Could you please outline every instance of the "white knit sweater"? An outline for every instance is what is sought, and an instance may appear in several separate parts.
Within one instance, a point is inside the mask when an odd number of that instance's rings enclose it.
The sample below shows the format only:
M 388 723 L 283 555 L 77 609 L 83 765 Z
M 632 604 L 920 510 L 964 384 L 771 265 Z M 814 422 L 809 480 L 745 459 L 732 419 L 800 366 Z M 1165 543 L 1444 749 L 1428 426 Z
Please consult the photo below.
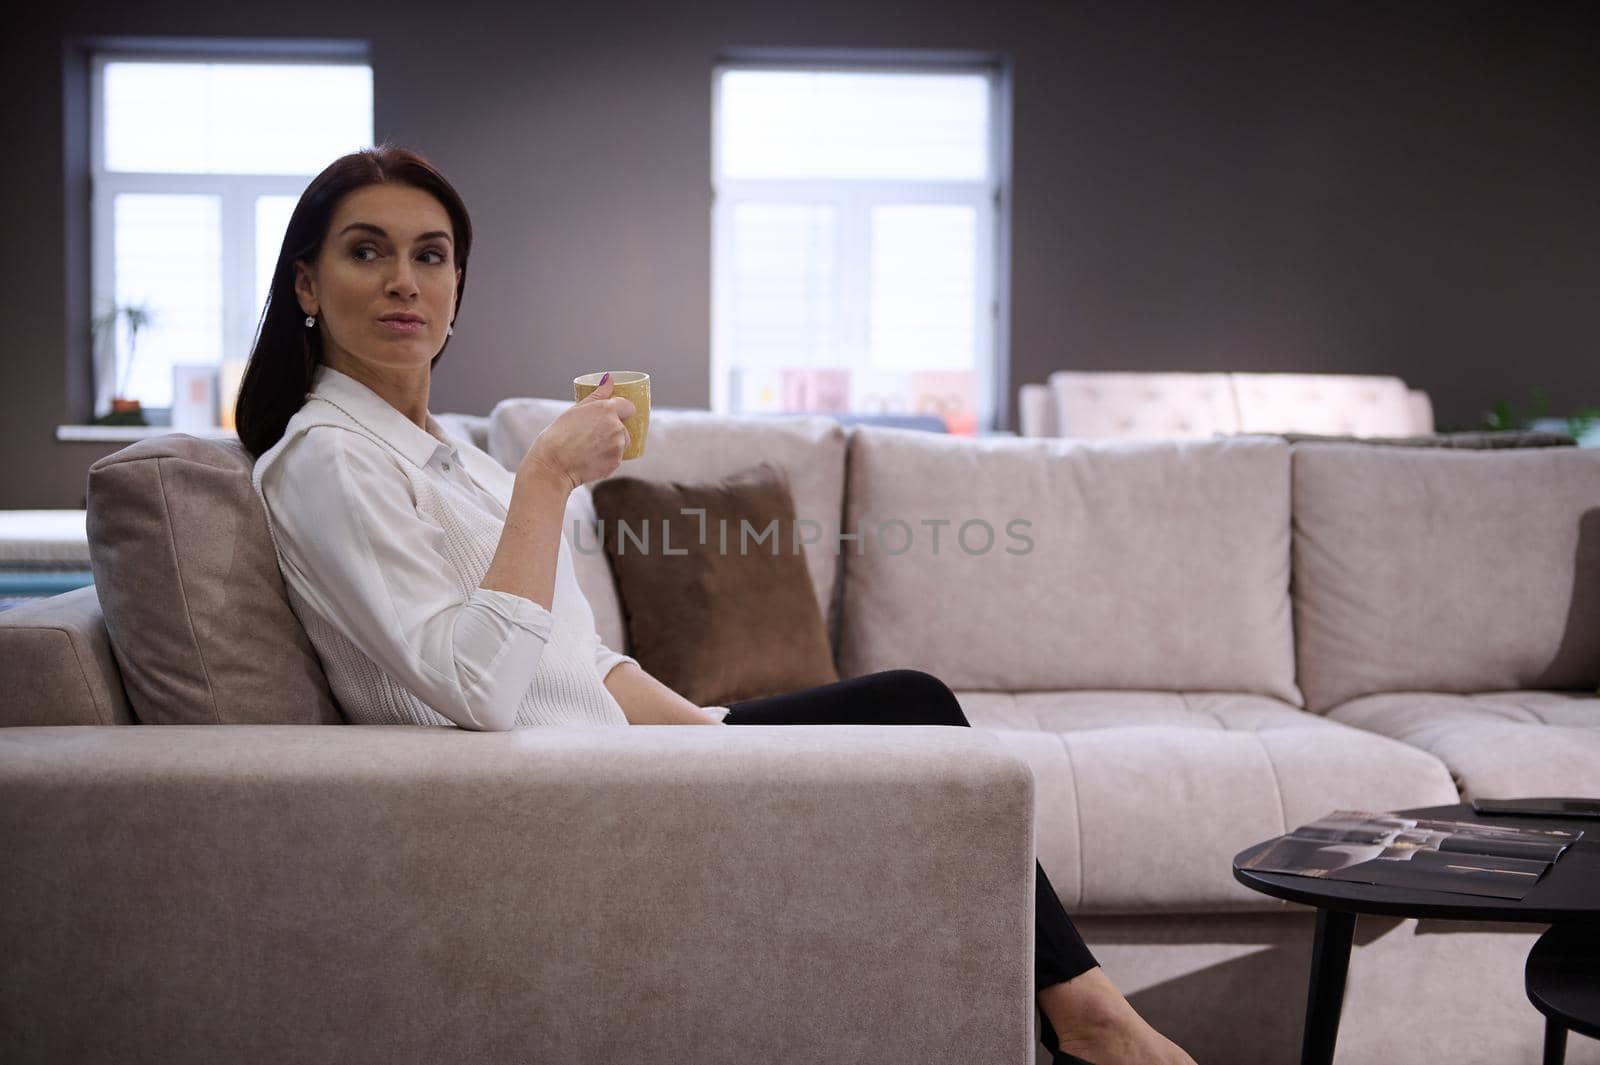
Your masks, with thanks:
M 265 508 L 291 604 L 324 666 L 334 697 L 351 723 L 449 725 L 488 730 L 531 725 L 627 725 L 627 719 L 602 682 L 607 672 L 628 658 L 601 645 L 591 609 L 578 586 L 566 537 L 560 545 L 552 610 L 516 594 L 479 588 L 498 544 L 514 484 L 514 476 L 471 443 L 451 437 L 430 414 L 423 430 L 357 380 L 325 366 L 319 368 L 304 406 L 291 419 L 281 440 L 256 460 L 252 480 Z

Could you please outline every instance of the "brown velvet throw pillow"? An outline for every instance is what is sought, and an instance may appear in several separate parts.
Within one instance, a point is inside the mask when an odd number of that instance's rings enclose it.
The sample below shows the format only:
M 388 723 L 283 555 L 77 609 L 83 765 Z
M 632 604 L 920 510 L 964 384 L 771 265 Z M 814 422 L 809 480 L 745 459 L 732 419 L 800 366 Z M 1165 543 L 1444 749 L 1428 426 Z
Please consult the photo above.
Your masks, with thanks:
M 593 499 L 603 542 L 617 582 L 632 655 L 645 670 L 698 705 L 728 705 L 738 701 L 797 690 L 838 680 L 825 627 L 795 530 L 795 511 L 787 479 L 779 468 L 765 462 L 713 484 L 685 484 L 614 477 L 593 486 Z

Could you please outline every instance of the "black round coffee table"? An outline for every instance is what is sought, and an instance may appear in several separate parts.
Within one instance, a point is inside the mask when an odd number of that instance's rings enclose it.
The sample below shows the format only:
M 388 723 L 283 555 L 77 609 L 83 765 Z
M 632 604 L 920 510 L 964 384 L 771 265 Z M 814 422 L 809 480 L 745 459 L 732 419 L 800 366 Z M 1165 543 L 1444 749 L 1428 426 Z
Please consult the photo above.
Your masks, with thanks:
M 1600 1040 L 1600 925 L 1555 925 L 1543 935 L 1530 953 L 1525 970 L 1526 991 L 1530 1000 L 1547 1018 L 1544 1065 L 1561 1065 L 1564 1059 L 1567 1031 L 1574 1031 Z
M 1600 821 L 1476 815 L 1469 803 L 1398 811 L 1399 816 L 1443 819 L 1530 828 L 1584 831 L 1584 838 L 1566 852 L 1522 900 L 1514 900 L 1384 886 L 1249 870 L 1241 867 L 1276 841 L 1269 840 L 1242 851 L 1233 860 L 1234 877 L 1246 886 L 1271 896 L 1316 907 L 1317 915 L 1301 1059 L 1302 1065 L 1332 1065 L 1357 915 L 1583 926 L 1600 925 Z

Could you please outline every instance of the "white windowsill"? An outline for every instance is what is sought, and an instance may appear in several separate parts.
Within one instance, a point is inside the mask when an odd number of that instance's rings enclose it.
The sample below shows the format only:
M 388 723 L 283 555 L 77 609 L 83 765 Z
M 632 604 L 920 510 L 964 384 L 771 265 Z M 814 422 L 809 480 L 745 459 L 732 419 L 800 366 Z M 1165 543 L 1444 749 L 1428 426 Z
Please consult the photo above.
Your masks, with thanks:
M 235 430 L 216 427 L 198 429 L 176 430 L 172 427 L 163 425 L 153 426 L 60 425 L 56 429 L 56 440 L 63 441 L 129 442 L 179 432 L 195 437 L 213 439 L 238 439 Z

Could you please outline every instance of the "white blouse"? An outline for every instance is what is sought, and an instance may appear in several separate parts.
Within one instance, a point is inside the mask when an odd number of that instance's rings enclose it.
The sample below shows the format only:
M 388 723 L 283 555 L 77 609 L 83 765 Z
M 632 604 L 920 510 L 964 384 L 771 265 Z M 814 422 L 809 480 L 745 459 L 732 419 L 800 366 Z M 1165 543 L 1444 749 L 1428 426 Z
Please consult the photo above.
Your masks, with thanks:
M 351 723 L 448 725 L 499 731 L 521 725 L 627 725 L 627 718 L 602 681 L 627 656 L 608 650 L 598 639 L 591 609 L 579 587 L 565 534 L 560 544 L 552 609 L 512 593 L 479 588 L 497 547 L 514 485 L 514 475 L 481 450 L 448 434 L 430 413 L 425 431 L 356 379 L 322 365 L 302 408 L 290 419 L 282 439 L 255 462 L 252 482 L 264 506 L 291 604 L 324 666 L 334 697 Z

